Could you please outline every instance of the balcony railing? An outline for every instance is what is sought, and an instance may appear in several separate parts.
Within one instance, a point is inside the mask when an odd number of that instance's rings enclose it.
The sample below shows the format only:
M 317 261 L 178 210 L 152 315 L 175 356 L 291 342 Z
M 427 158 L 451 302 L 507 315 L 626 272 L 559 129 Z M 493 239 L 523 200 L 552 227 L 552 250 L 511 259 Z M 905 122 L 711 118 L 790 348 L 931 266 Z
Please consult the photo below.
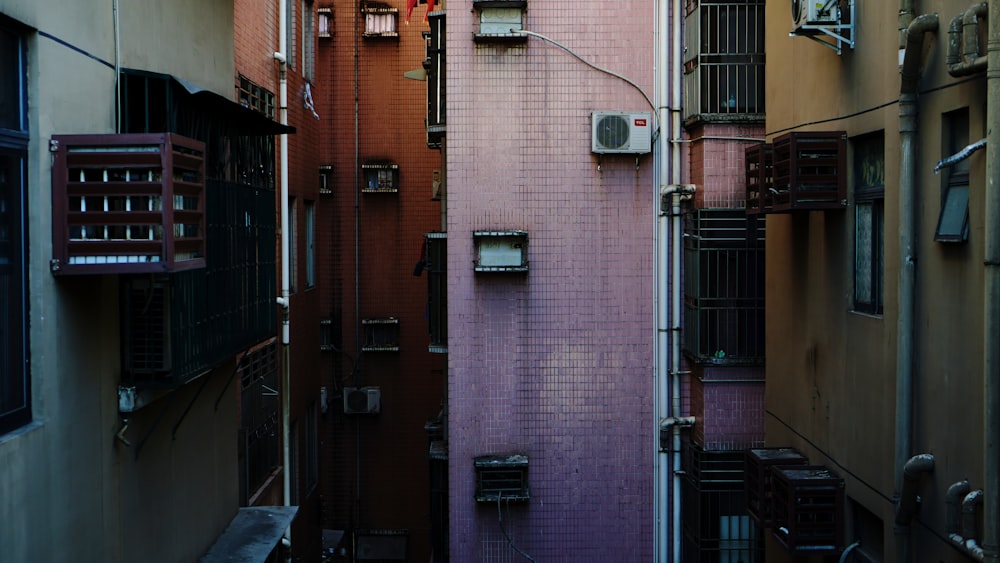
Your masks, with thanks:
M 54 274 L 165 273 L 206 267 L 204 195 L 205 189 L 204 144 L 170 133 L 152 134 L 55 135 L 51 143 L 54 159 L 52 171 L 53 249 L 51 269 Z

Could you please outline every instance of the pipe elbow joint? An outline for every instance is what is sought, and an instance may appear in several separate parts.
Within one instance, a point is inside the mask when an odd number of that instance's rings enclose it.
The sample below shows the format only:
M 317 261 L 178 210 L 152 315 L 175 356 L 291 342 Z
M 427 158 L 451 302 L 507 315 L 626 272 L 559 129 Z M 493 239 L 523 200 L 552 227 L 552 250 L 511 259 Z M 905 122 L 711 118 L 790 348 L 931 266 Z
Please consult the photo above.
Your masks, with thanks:
M 902 488 L 897 506 L 895 521 L 896 525 L 902 527 L 908 527 L 916 511 L 919 500 L 918 493 L 920 475 L 932 473 L 934 469 L 934 456 L 930 454 L 919 454 L 912 457 L 904 464 Z

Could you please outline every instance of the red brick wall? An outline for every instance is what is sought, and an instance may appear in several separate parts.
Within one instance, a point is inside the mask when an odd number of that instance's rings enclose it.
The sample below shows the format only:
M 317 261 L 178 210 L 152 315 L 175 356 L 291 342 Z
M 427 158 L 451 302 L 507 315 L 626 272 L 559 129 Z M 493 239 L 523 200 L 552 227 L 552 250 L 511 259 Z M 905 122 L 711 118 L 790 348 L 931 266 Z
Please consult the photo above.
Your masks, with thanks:
M 319 347 L 320 298 L 328 284 L 322 276 L 317 275 L 316 286 L 305 288 L 305 235 L 304 202 L 318 200 L 319 124 L 303 106 L 304 81 L 302 76 L 301 47 L 297 41 L 296 65 L 287 71 L 288 112 L 287 121 L 297 131 L 288 137 L 288 166 L 289 194 L 296 206 L 292 211 L 297 214 L 296 255 L 292 263 L 298 267 L 295 278 L 299 281 L 290 302 L 290 344 L 288 348 L 290 377 L 291 421 L 297 432 L 297 472 L 299 512 L 293 525 L 293 550 L 296 556 L 317 561 L 321 545 L 320 501 L 319 486 L 308 491 L 305 480 L 305 414 L 309 404 L 318 404 L 321 381 L 321 358 Z M 276 107 L 274 119 L 279 120 L 279 89 L 280 67 L 273 55 L 279 48 L 278 2 L 255 2 L 248 0 L 235 0 L 234 48 L 237 74 L 242 74 L 274 94 Z M 302 1 L 288 0 L 295 10 L 293 21 L 295 38 L 302 38 Z M 280 196 L 280 168 L 278 163 L 275 170 L 276 197 Z M 279 155 L 280 139 L 275 137 L 275 154 Z M 234 90 L 239 81 L 238 76 L 233 76 Z M 317 226 L 321 220 L 317 205 Z M 275 206 L 280 212 L 280 199 Z M 317 254 L 317 263 L 323 261 Z M 278 277 L 280 289 L 280 268 Z
M 429 559 L 429 483 L 425 423 L 439 413 L 443 396 L 445 356 L 427 352 L 429 342 L 426 317 L 427 275 L 412 276 L 423 245 L 423 233 L 441 229 L 440 202 L 430 200 L 432 171 L 441 167 L 440 153 L 426 146 L 426 83 L 403 78 L 404 71 L 420 68 L 426 52 L 421 32 L 430 29 L 422 21 L 425 5 L 418 5 L 409 24 L 405 24 L 405 2 L 396 0 L 389 3 L 399 9 L 399 38 L 362 39 L 352 5 L 318 4 L 333 9 L 333 37 L 320 39 L 315 99 L 320 116 L 318 144 L 323 163 L 333 166 L 333 193 L 320 199 L 322 245 L 320 273 L 328 285 L 317 306 L 322 313 L 336 320 L 340 351 L 324 353 L 322 379 L 331 390 L 331 409 L 324 428 L 323 523 L 329 529 L 365 528 L 409 530 L 409 557 L 416 562 Z M 400 320 L 400 352 L 359 352 L 358 318 L 395 317 Z M 361 163 L 383 159 L 399 165 L 399 193 L 358 193 Z M 374 416 L 342 415 L 341 388 L 368 385 L 382 387 L 382 413 Z

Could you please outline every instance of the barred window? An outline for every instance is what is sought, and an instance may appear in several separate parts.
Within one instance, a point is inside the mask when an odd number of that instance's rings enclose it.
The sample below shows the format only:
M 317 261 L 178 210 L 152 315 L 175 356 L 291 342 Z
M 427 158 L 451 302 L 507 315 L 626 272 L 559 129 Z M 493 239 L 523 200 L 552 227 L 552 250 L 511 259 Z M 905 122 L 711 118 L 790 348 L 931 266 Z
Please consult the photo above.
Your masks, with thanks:
M 279 466 L 280 444 L 280 433 L 278 379 L 279 372 L 278 349 L 276 338 L 244 355 L 239 362 L 238 368 L 241 381 L 240 394 L 241 398 L 239 458 L 240 472 L 240 495 L 241 505 L 247 505 L 251 497 L 264 485 L 271 474 Z
M 738 114 L 744 120 L 747 114 L 760 114 L 762 119 L 764 111 L 764 0 L 700 1 L 688 0 L 687 5 L 685 51 L 688 57 L 685 61 L 685 118 L 698 116 L 703 120 L 731 120 Z

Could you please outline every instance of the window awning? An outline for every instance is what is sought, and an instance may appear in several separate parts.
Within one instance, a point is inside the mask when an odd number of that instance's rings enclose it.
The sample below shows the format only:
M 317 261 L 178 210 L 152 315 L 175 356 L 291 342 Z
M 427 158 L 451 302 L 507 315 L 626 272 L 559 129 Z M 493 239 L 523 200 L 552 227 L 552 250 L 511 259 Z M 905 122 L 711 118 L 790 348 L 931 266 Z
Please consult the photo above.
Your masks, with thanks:
M 268 135 L 291 134 L 296 132 L 294 127 L 281 124 L 258 112 L 213 91 L 172 75 L 142 70 L 125 68 L 121 70 L 123 74 L 159 78 L 180 88 L 174 90 L 182 97 L 186 95 L 190 96 L 191 103 L 198 106 L 206 113 L 225 120 L 233 132 L 243 135 Z
M 207 552 L 199 559 L 199 563 L 264 563 L 276 546 L 297 513 L 298 506 L 258 506 L 256 507 L 243 507 Z

